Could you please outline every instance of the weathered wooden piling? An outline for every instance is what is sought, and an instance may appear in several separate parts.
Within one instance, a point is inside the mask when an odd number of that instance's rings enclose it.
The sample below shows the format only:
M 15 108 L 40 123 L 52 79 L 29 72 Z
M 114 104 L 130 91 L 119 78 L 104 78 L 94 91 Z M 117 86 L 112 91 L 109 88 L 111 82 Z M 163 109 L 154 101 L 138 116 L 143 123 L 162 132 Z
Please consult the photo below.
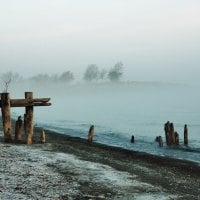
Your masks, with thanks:
M 175 144 L 178 145 L 179 145 L 179 135 L 176 131 L 175 133 Z
M 23 122 L 21 118 L 21 116 L 19 116 L 17 122 L 16 120 L 15 129 L 15 139 L 17 142 L 21 142 L 22 140 L 22 136 Z
M 164 128 L 166 140 L 166 143 L 168 146 L 171 145 L 171 128 L 170 123 L 168 120 L 166 124 L 165 122 Z
M 158 139 L 159 147 L 163 147 L 163 141 L 161 136 L 158 136 Z
M 24 124 L 23 128 L 24 126 L 24 131 L 26 137 L 26 123 L 27 125 L 26 120 L 27 120 L 26 117 L 26 112 L 24 115 Z
M 46 141 L 45 131 L 43 130 L 40 135 L 40 143 L 44 144 Z
M 169 121 L 168 122 L 164 124 L 164 127 L 165 137 L 167 145 L 168 145 L 168 133 L 167 135 L 168 131 L 168 127 L 167 129 Z M 156 141 L 158 141 L 158 138 L 156 136 Z
M 186 123 L 184 126 L 184 145 L 188 145 L 188 129 Z
M 135 138 L 133 134 L 131 138 L 131 143 L 134 143 L 135 142 Z
M 11 116 L 10 101 L 10 97 L 9 93 L 1 93 L 1 104 L 2 118 L 3 126 L 4 136 L 4 140 L 5 142 L 9 142 L 12 141 L 12 131 Z
M 176 143 L 176 138 L 174 130 L 171 134 L 172 142 L 171 140 L 172 144 L 174 144 Z
M 88 141 L 91 145 L 93 143 L 94 131 L 94 125 L 91 125 L 88 133 Z
M 31 105 L 25 107 L 26 121 L 26 125 L 25 127 L 26 131 L 25 129 L 26 135 L 26 143 L 28 144 L 32 144 L 33 130 L 34 126 L 33 122 L 34 124 L 33 119 L 33 106 Z M 25 99 L 29 101 L 32 101 L 33 97 L 33 93 L 31 92 L 25 92 Z
M 171 145 L 175 143 L 175 138 L 174 131 L 174 127 L 173 123 L 170 123 L 169 126 L 170 127 L 169 134 L 169 145 Z

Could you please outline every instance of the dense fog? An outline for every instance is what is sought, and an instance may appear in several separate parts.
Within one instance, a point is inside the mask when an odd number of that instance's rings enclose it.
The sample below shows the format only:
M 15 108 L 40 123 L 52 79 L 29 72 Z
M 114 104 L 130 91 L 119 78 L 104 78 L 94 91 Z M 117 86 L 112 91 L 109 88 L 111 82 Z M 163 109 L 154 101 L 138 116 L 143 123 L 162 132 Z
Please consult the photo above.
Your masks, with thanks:
M 200 2 L 196 0 L 186 1 L 187 0 L 178 1 L 170 0 L 166 1 L 158 0 L 153 0 L 149 1 L 143 0 L 138 1 L 126 0 L 95 1 L 87 0 L 83 1 L 79 0 L 72 1 L 68 0 L 62 0 L 58 1 L 48 0 L 39 1 L 31 0 L 20 0 L 20 2 L 10 1 L 1 2 L 0 15 L 1 30 L 0 37 L 0 65 L 1 71 L 15 71 L 24 76 L 30 76 L 41 73 L 60 73 L 67 70 L 73 71 L 77 79 L 80 80 L 87 65 L 92 63 L 96 64 L 102 68 L 108 69 L 121 60 L 124 64 L 126 72 L 124 76 L 125 80 L 148 81 L 176 81 L 180 82 L 191 81 L 198 81 L 200 58 L 199 54 L 200 50 L 200 12 Z
M 11 94 L 11 98 L 24 98 L 24 91 L 32 91 L 35 98 L 46 97 L 51 97 L 52 106 L 48 107 L 41 107 L 35 108 L 36 114 L 35 113 L 36 120 L 40 119 L 44 122 L 50 120 L 64 120 L 75 121 L 78 123 L 94 124 L 106 127 L 118 132 L 126 133 L 128 137 L 133 133 L 152 136 L 163 133 L 163 124 L 168 120 L 173 121 L 181 131 L 185 123 L 193 126 L 193 132 L 198 138 L 199 125 L 198 120 L 200 113 L 198 106 L 197 107 L 200 96 L 196 91 L 198 88 L 190 85 L 168 83 L 148 82 L 124 82 L 112 83 L 108 82 L 102 83 L 88 83 L 82 84 L 52 83 L 47 82 L 39 83 L 28 82 L 15 84 L 11 85 L 9 90 Z M 19 109 L 21 113 L 25 111 L 21 108 L 14 108 L 14 112 Z
M 192 147 L 200 148 L 200 109 L 198 105 L 200 98 L 199 92 L 200 56 L 200 2 L 193 0 L 189 1 L 157 0 L 147 1 L 143 0 L 137 1 L 126 0 L 94 1 L 89 0 L 61 1 L 46 0 L 42 1 L 31 1 L 20 0 L 15 2 L 5 1 L 1 3 L 0 14 L 1 29 L 0 36 L 0 92 L 9 92 L 12 98 L 24 98 L 24 91 L 32 91 L 34 98 L 50 97 L 52 105 L 48 107 L 35 107 L 34 120 L 35 124 L 64 133 L 69 133 L 76 136 L 85 137 L 91 124 L 95 124 L 95 140 L 105 143 L 109 141 L 113 144 L 125 146 L 129 143 L 131 135 L 136 135 L 136 140 L 140 141 L 138 149 L 143 146 L 142 142 L 153 143 L 156 136 L 160 135 L 164 136 L 163 127 L 167 120 L 173 122 L 176 130 L 180 135 L 180 141 L 183 141 L 183 126 L 188 123 L 189 136 Z M 14 117 L 24 114 L 24 108 L 12 108 L 12 113 Z M 149 146 L 151 153 L 155 150 L 154 146 Z

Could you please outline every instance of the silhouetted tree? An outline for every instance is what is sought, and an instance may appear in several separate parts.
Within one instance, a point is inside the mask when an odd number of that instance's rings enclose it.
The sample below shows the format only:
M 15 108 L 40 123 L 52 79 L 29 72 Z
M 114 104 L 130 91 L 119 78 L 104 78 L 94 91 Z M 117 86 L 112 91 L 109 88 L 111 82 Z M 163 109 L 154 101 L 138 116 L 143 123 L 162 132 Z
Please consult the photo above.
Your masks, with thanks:
M 9 84 L 10 86 L 11 82 L 17 82 L 22 80 L 23 79 L 18 73 L 14 73 L 10 71 L 2 74 L 1 75 L 0 77 L 2 82 L 4 86 L 4 92 L 8 92 Z
M 93 64 L 92 64 L 88 66 L 84 74 L 84 79 L 85 81 L 89 81 L 98 80 L 99 76 L 99 70 L 97 65 Z
M 103 80 L 104 79 L 106 78 L 107 71 L 104 69 L 102 69 L 99 73 L 99 79 Z
M 51 80 L 51 77 L 47 74 L 39 74 L 37 75 L 36 75 L 32 77 L 31 76 L 31 80 L 35 81 L 36 82 L 46 82 Z
M 123 63 L 121 62 L 119 62 L 115 64 L 113 68 L 111 68 L 108 74 L 108 79 L 109 77 L 110 81 L 119 81 L 123 74 Z
M 64 72 L 63 72 L 59 78 L 60 81 L 70 82 L 74 80 L 74 76 L 72 72 L 68 71 Z
M 70 82 L 74 80 L 74 76 L 72 72 L 71 71 L 68 71 L 64 72 L 60 75 L 54 74 L 50 76 L 47 74 L 39 74 L 32 77 L 29 79 L 31 80 L 38 83 L 39 82 L 60 82 L 58 81 L 66 82 Z

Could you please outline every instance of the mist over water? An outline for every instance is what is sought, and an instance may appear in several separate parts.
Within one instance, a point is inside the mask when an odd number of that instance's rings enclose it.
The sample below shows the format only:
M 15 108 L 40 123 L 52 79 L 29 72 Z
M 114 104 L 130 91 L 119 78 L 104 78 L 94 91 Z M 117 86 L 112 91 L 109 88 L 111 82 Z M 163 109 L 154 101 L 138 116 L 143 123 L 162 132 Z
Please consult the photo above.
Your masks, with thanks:
M 0 59 L 1 73 L 8 71 L 17 72 L 23 83 L 11 84 L 9 90 L 11 98 L 24 98 L 24 91 L 32 91 L 35 98 L 46 97 L 51 97 L 52 107 L 34 107 L 34 119 L 36 125 L 62 133 L 80 137 L 86 138 L 91 123 L 95 125 L 95 134 L 94 139 L 99 142 L 164 156 L 171 156 L 183 159 L 194 160 L 200 163 L 200 109 L 199 105 L 200 99 L 199 89 L 200 85 L 199 79 L 200 69 L 200 44 L 200 1 L 195 0 L 189 1 L 184 0 L 178 1 L 169 0 L 165 1 L 152 0 L 148 1 L 115 0 L 105 1 L 78 0 L 74 1 L 64 0 L 58 1 L 46 0 L 41 1 L 23 0 L 19 1 L 2 1 L 0 12 L 1 29 L 0 34 Z M 104 83 L 110 79 L 108 77 L 89 84 L 81 84 L 86 67 L 91 64 L 97 65 L 99 70 L 106 70 L 108 74 L 115 64 L 120 61 L 124 64 L 120 81 L 137 80 L 141 82 Z M 173 122 L 175 129 L 179 134 L 180 142 L 180 147 L 167 147 L 159 148 L 158 144 L 154 142 L 156 136 L 161 135 L 165 142 L 164 125 L 167 121 Z M 189 136 L 189 144 L 186 148 L 183 144 L 183 130 L 184 124 L 188 124 Z M 66 79 L 66 72 L 71 72 L 71 84 L 60 82 L 63 74 Z M 23 115 L 25 108 L 12 108 L 13 116 Z M 131 135 L 135 135 L 135 144 L 130 144 Z M 161 81 L 185 83 L 181 84 L 163 83 Z M 57 80 L 56 84 L 45 80 Z M 73 82 L 80 82 L 78 85 Z M 37 74 L 33 79 L 33 74 Z M 37 79 L 37 83 L 32 81 Z
M 200 126 L 199 122 L 200 114 L 200 109 L 198 105 L 200 97 L 196 86 L 177 84 L 149 82 L 129 82 L 123 83 L 80 84 L 76 85 L 52 84 L 48 83 L 44 84 L 32 85 L 20 86 L 21 89 L 15 89 L 19 86 L 14 86 L 11 89 L 12 98 L 24 98 L 23 92 L 28 89 L 28 87 L 32 88 L 35 98 L 44 97 L 51 97 L 52 106 L 48 107 L 39 107 L 35 108 L 35 123 L 40 126 L 66 134 L 87 138 L 87 133 L 91 124 L 95 124 L 95 141 L 108 144 L 122 147 L 161 155 L 177 157 L 183 159 L 194 160 L 200 163 L 199 152 L 200 154 Z M 179 134 L 180 142 L 180 147 L 167 147 L 164 143 L 164 148 L 159 148 L 154 141 L 156 136 L 161 135 L 165 143 L 164 124 L 167 120 L 174 123 L 175 129 Z M 184 124 L 188 124 L 189 134 L 189 147 L 183 146 L 183 132 Z M 12 110 L 16 115 L 25 113 L 23 108 L 16 108 Z M 130 144 L 131 135 L 135 135 L 135 144 Z M 15 91 L 21 91 L 21 95 Z

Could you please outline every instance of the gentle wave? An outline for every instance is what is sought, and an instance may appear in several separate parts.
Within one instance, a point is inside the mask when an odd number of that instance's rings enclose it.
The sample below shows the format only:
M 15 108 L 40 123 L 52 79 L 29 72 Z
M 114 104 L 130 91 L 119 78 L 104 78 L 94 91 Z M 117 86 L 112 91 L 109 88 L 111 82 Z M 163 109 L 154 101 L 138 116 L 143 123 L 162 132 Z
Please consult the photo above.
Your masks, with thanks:
M 126 133 L 114 132 L 110 129 L 106 129 L 106 127 L 100 126 L 96 126 L 96 128 L 94 140 L 97 142 L 113 146 L 120 147 L 128 149 L 142 152 L 146 152 L 151 154 L 176 158 L 186 160 L 193 161 L 200 164 L 200 149 L 197 145 L 195 140 L 191 140 L 189 145 L 187 146 L 181 144 L 178 146 L 168 146 L 164 143 L 163 148 L 159 147 L 158 143 L 154 141 L 154 138 L 149 136 L 148 137 L 144 136 L 135 136 L 135 142 L 136 143 L 132 144 L 129 137 L 127 137 Z M 39 123 L 36 125 L 44 127 L 49 130 L 77 137 L 87 138 L 87 134 L 90 124 L 82 123 L 78 124 L 77 122 L 69 121 L 70 122 L 62 120 L 62 127 L 58 122 L 57 126 L 56 123 L 52 124 L 53 123 L 45 124 Z M 71 128 L 65 128 L 69 126 Z M 184 141 L 179 141 L 182 142 Z

